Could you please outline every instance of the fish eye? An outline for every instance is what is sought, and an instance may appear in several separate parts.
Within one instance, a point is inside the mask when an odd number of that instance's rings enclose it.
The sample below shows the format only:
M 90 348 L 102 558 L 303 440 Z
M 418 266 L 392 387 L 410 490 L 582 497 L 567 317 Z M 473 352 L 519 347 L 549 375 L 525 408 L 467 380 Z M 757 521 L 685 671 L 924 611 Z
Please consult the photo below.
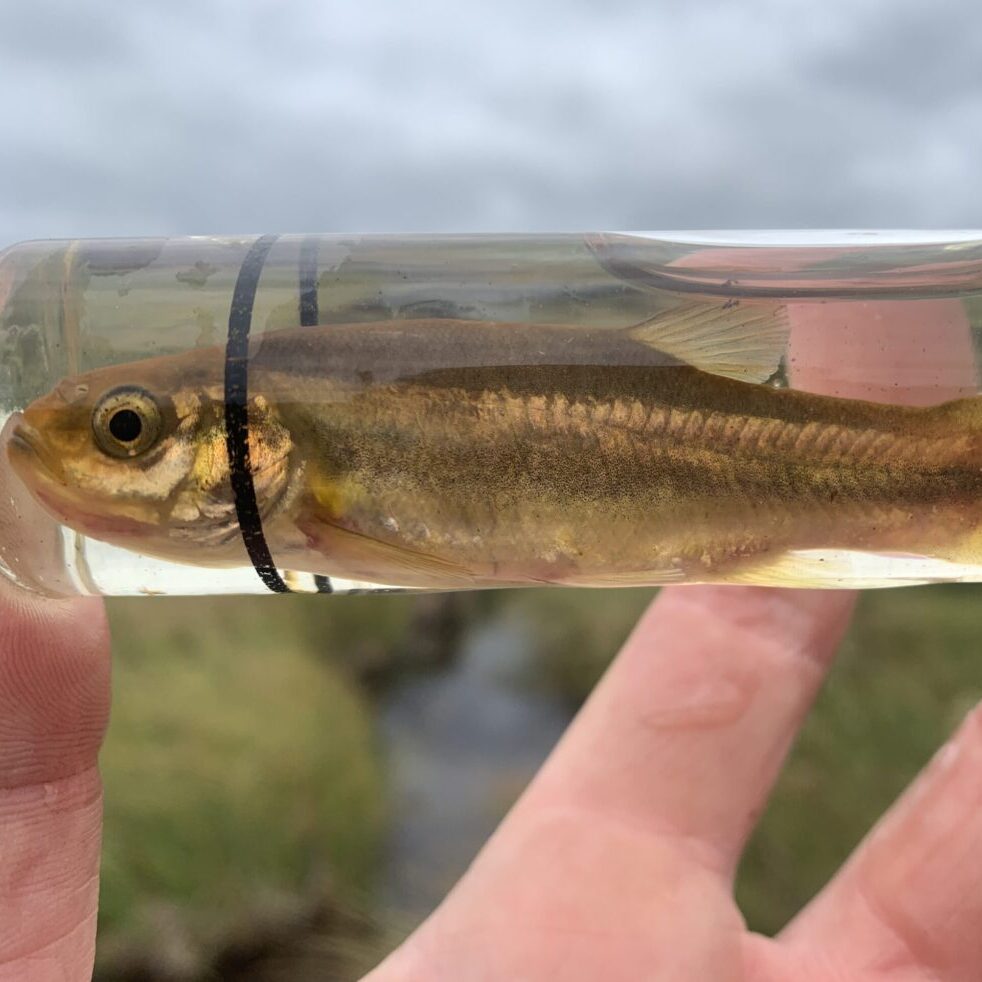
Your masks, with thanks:
M 110 391 L 101 398 L 93 411 L 92 426 L 96 443 L 103 452 L 113 457 L 122 458 L 134 457 L 151 448 L 156 442 L 162 427 L 162 413 L 156 400 L 146 391 L 137 387 L 122 387 Z

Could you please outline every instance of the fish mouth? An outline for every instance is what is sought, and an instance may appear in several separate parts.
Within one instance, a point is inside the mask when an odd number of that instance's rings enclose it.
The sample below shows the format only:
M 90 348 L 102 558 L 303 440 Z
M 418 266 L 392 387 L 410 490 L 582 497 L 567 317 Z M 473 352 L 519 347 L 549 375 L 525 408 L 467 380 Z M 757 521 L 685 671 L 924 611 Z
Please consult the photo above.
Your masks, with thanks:
M 47 466 L 42 450 L 43 444 L 40 433 L 18 414 L 10 420 L 13 424 L 6 439 L 6 445 L 12 460 L 19 458 L 29 457 Z
M 21 478 L 29 487 L 33 487 L 45 479 L 58 484 L 63 473 L 61 461 L 46 445 L 40 431 L 25 421 L 22 414 L 13 414 L 4 429 L 0 449 L 5 449 L 10 463 Z
M 15 427 L 9 438 L 8 445 L 15 448 L 20 451 L 37 454 L 36 441 L 39 434 L 26 424 L 21 423 Z
M 16 446 L 20 449 L 35 451 L 34 443 L 39 437 L 37 430 L 26 421 L 24 413 L 18 411 L 12 413 L 7 419 L 5 424 L 0 430 L 0 443 Z

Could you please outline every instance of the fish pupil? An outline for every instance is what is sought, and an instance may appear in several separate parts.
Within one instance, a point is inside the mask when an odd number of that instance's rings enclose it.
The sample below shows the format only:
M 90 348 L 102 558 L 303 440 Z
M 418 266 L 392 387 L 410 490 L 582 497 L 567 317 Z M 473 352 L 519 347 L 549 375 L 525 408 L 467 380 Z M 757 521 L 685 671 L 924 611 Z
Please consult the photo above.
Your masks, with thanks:
M 138 439 L 142 432 L 143 424 L 141 418 L 133 409 L 121 409 L 113 414 L 108 423 L 108 427 L 111 434 L 116 440 L 122 443 L 130 443 Z

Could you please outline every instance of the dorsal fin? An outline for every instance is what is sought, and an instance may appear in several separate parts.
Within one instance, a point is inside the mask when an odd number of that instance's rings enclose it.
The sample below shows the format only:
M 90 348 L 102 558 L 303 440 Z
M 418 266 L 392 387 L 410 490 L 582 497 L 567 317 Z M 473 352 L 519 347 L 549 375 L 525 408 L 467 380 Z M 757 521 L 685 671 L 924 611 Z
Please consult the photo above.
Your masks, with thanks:
M 764 382 L 777 371 L 787 346 L 789 330 L 786 307 L 781 305 L 731 300 L 724 302 L 689 302 L 628 329 L 629 336 L 706 372 L 748 382 Z

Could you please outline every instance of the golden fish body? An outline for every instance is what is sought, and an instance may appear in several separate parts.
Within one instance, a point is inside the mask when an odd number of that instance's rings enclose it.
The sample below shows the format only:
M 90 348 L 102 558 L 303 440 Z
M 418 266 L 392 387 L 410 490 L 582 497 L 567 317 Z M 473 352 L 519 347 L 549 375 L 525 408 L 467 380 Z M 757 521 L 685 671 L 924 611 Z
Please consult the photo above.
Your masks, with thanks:
M 982 486 L 982 448 L 974 400 L 921 410 L 831 399 L 721 378 L 684 365 L 484 368 L 436 371 L 409 382 L 371 385 L 320 410 L 315 395 L 290 403 L 272 378 L 266 382 L 309 466 L 295 507 L 268 526 L 273 553 L 288 555 L 297 568 L 316 568 L 325 556 L 348 557 L 350 575 L 374 580 L 387 562 L 385 581 L 442 586 L 467 583 L 554 582 L 606 585 L 682 580 L 726 580 L 793 550 L 895 551 L 954 557 L 966 548 L 978 523 Z M 290 536 L 298 528 L 307 538 L 299 552 Z
M 774 351 L 785 342 L 778 331 L 741 357 L 757 367 L 744 373 L 707 357 L 697 329 L 677 317 L 667 325 L 624 332 L 437 320 L 320 327 L 270 333 L 255 346 L 249 369 L 250 458 L 265 535 L 277 566 L 386 584 L 433 588 L 542 583 L 613 585 L 745 580 L 811 586 L 828 557 L 827 585 L 837 585 L 833 555 L 841 551 L 912 554 L 959 562 L 982 562 L 982 410 L 974 398 L 921 409 L 830 398 L 759 383 L 775 369 Z M 10 459 L 41 501 L 67 524 L 130 548 L 193 564 L 244 564 L 225 456 L 222 353 L 218 349 L 112 367 L 70 381 L 26 410 Z M 160 440 L 145 452 L 111 460 L 93 444 L 93 418 L 102 397 L 121 386 L 135 386 L 160 404 Z

